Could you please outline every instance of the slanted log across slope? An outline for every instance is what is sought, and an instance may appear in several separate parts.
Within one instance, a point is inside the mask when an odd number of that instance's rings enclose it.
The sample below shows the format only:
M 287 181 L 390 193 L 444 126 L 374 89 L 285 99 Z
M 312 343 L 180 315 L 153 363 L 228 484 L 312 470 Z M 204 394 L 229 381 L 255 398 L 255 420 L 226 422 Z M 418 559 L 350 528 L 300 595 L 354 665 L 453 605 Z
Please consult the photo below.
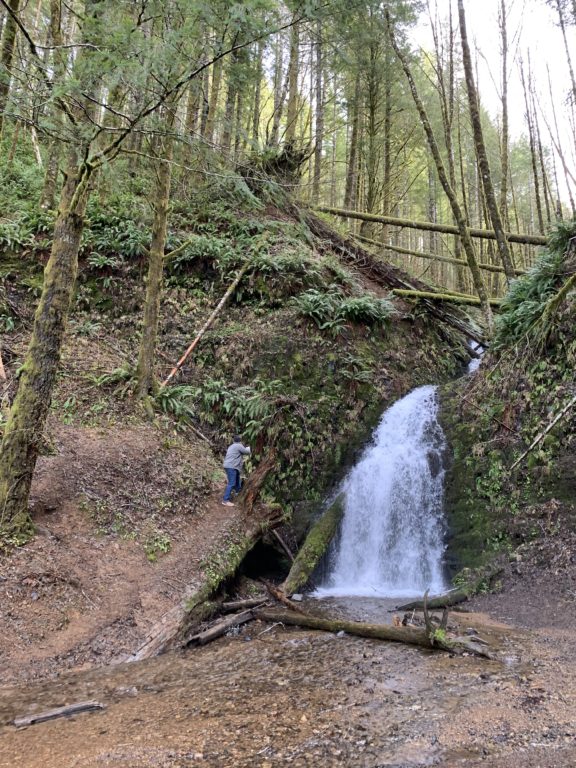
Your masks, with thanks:
M 289 595 L 297 591 L 306 584 L 317 565 L 329 546 L 339 527 L 344 511 L 344 497 L 341 493 L 312 527 L 295 559 L 290 571 L 282 586 L 285 593 Z
M 459 231 L 458 227 L 451 225 L 446 225 L 433 222 L 419 221 L 411 219 L 405 219 L 328 207 L 319 207 L 315 210 L 344 218 L 352 218 L 364 221 L 376 222 L 403 228 L 411 228 L 424 231 L 433 231 L 445 234 L 458 235 Z M 520 233 L 506 233 L 506 237 L 509 242 L 540 246 L 545 246 L 548 241 L 546 236 Z M 469 228 L 469 233 L 472 238 L 496 240 L 496 235 L 494 231 L 473 228 Z
M 282 522 L 283 516 L 279 508 L 256 504 L 256 498 L 268 474 L 275 465 L 276 454 L 273 449 L 261 462 L 259 466 L 247 480 L 241 498 L 242 518 L 239 522 L 237 531 L 229 537 L 227 545 L 223 547 L 220 542 L 214 555 L 210 570 L 201 583 L 192 584 L 185 591 L 181 601 L 163 616 L 152 628 L 138 649 L 125 660 L 129 661 L 137 661 L 158 655 L 164 651 L 184 644 L 189 636 L 193 627 L 199 624 L 214 608 L 210 600 L 223 582 L 234 575 L 244 559 L 264 533 Z

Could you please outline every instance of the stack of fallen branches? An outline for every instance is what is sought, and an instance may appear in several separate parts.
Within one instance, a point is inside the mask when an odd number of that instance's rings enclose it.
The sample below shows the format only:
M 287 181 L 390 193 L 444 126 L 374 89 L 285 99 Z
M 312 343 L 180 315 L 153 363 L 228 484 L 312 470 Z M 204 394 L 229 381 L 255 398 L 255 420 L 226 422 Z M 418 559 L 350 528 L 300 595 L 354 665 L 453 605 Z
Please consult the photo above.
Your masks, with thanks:
M 274 624 L 291 625 L 334 633 L 343 632 L 352 635 L 437 649 L 457 654 L 468 653 L 492 659 L 496 657 L 494 651 L 489 648 L 488 643 L 477 635 L 462 635 L 451 631 L 448 622 L 448 611 L 446 607 L 440 619 L 430 613 L 427 606 L 428 592 L 423 597 L 424 613 L 424 626 L 415 626 L 413 617 L 405 616 L 403 620 L 398 619 L 391 624 L 376 624 L 344 620 L 340 618 L 331 618 L 308 614 L 295 602 L 291 600 L 280 590 L 266 583 L 270 595 L 284 606 L 284 609 L 269 607 L 264 599 L 258 601 L 241 601 L 236 604 L 241 611 L 224 618 L 219 618 L 201 631 L 194 634 L 186 639 L 184 645 L 203 645 L 221 636 L 234 628 L 253 620 L 257 620 Z
M 379 285 L 393 289 L 415 290 L 423 292 L 434 292 L 432 287 L 391 264 L 379 258 L 350 238 L 339 234 L 326 223 L 309 211 L 301 214 L 309 228 L 316 237 L 326 244 L 326 248 L 337 252 L 342 261 L 354 267 Z M 429 313 L 483 346 L 486 346 L 486 339 L 470 321 L 466 314 L 454 307 L 448 307 L 430 299 L 422 298 L 421 302 Z

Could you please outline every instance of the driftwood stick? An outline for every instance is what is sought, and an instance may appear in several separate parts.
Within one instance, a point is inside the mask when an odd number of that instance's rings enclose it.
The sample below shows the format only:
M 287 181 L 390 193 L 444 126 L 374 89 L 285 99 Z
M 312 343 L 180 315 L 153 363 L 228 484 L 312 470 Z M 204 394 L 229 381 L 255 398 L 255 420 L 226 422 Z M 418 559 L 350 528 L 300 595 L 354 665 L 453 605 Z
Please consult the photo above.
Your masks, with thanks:
M 195 348 L 231 296 L 251 264 L 248 260 L 241 268 L 236 277 L 223 296 L 218 304 L 200 330 L 192 342 L 166 378 L 159 387 L 163 389 L 175 375 Z
M 16 727 L 23 727 L 42 722 L 62 717 L 70 716 L 84 712 L 97 711 L 105 709 L 104 705 L 96 701 L 85 701 L 74 704 L 65 706 L 27 716 L 16 717 L 13 722 Z
M 217 622 L 207 629 L 190 637 L 185 643 L 185 645 L 197 645 L 202 646 L 223 635 L 232 627 L 239 626 L 254 619 L 254 614 L 252 610 L 247 610 L 240 613 L 231 615 Z
M 294 562 L 295 558 L 293 554 L 288 546 L 282 537 L 277 530 L 273 529 L 272 534 L 277 540 L 283 550 L 291 561 Z
M 263 606 L 267 602 L 266 598 L 260 597 L 256 598 L 253 598 L 241 600 L 225 602 L 221 604 L 220 609 L 222 613 L 236 613 L 244 610 Z
M 290 610 L 300 614 L 304 613 L 300 607 L 295 602 L 291 601 L 283 591 L 277 588 L 271 583 L 261 579 L 262 582 L 272 597 L 283 604 Z

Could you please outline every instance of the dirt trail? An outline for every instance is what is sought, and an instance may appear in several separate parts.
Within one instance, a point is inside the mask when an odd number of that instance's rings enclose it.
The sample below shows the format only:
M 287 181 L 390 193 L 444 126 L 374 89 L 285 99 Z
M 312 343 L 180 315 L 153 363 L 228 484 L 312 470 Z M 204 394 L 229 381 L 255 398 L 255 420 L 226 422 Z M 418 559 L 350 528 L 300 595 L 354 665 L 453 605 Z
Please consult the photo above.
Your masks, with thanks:
M 242 525 L 240 509 L 220 505 L 224 475 L 203 446 L 186 445 L 164 450 L 158 432 L 152 427 L 112 429 L 103 434 L 95 428 L 55 427 L 55 454 L 41 458 L 33 489 L 34 520 L 40 533 L 31 543 L 0 562 L 0 611 L 3 624 L 0 633 L 0 682 L 25 681 L 56 675 L 64 670 L 105 664 L 135 651 L 154 623 L 180 599 L 187 587 L 200 586 L 211 558 Z

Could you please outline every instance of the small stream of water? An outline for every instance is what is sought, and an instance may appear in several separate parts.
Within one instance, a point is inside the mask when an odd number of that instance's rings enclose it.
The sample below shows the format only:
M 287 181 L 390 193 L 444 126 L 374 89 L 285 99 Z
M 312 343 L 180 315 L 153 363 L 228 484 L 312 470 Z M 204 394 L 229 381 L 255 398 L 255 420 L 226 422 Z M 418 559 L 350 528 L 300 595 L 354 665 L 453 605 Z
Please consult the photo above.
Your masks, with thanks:
M 443 494 L 445 438 L 437 419 L 438 403 L 436 386 L 424 386 L 412 391 L 386 411 L 374 433 L 373 440 L 344 481 L 341 489 L 345 495 L 345 511 L 340 535 L 331 553 L 328 574 L 314 596 L 320 597 L 333 596 L 409 597 L 422 594 L 428 589 L 431 594 L 444 592 L 447 588 L 443 573 L 444 533 Z

